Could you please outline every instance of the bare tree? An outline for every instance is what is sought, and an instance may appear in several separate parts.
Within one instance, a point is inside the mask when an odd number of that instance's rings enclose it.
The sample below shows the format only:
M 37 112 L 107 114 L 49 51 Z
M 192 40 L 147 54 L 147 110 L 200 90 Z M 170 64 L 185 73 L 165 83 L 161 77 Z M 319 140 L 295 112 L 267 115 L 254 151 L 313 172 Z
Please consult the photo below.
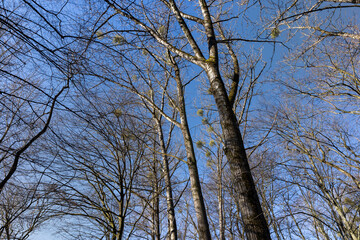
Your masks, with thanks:
M 149 202 L 145 202 L 146 206 L 142 206 L 143 200 L 152 191 L 147 172 L 144 168 L 144 159 L 148 158 L 151 153 L 147 153 L 146 146 L 147 127 L 131 116 L 128 111 L 135 111 L 137 106 L 125 101 L 118 98 L 110 91 L 104 95 L 100 92 L 96 94 L 84 88 L 83 99 L 77 98 L 73 106 L 73 113 L 69 112 L 67 116 L 63 116 L 61 127 L 52 129 L 56 135 L 50 140 L 57 148 L 49 148 L 50 152 L 57 160 L 51 169 L 47 171 L 57 189 L 57 200 L 58 214 L 64 217 L 70 225 L 65 225 L 64 235 L 71 236 L 78 230 L 77 237 L 89 237 L 97 239 L 118 239 L 129 238 L 139 231 L 138 221 L 142 218 L 145 211 L 150 207 Z M 79 219 L 79 225 L 74 223 Z
M 71 76 L 72 75 L 66 51 L 55 51 L 56 45 L 49 44 L 46 38 L 54 37 L 48 32 L 51 26 L 45 25 L 35 24 L 34 20 L 41 15 L 35 12 L 36 17 L 32 18 L 34 13 L 27 5 L 17 1 L 12 4 L 8 3 L 3 3 L 0 8 L 1 36 L 2 49 L 0 73 L 2 77 L 0 94 L 1 100 L 1 135 L 0 141 L 1 147 L 1 154 L 0 158 L 2 174 L 0 185 L 0 192 L 3 190 L 5 185 L 17 170 L 23 154 L 47 131 L 51 121 L 56 104 L 62 94 L 68 87 Z M 43 36 L 37 33 L 41 31 L 46 32 L 47 36 Z M 62 80 L 54 81 L 55 78 L 59 78 Z M 53 73 L 48 75 L 50 69 Z
M 201 12 L 201 17 L 192 16 L 181 11 L 181 6 L 174 1 L 155 2 L 150 6 L 143 7 L 142 5 L 134 4 L 127 2 L 105 1 L 118 14 L 124 18 L 130 20 L 134 26 L 133 31 L 145 32 L 150 37 L 163 47 L 173 54 L 202 68 L 208 77 L 210 87 L 215 100 L 218 111 L 223 132 L 224 142 L 226 153 L 231 168 L 234 183 L 238 192 L 240 206 L 246 234 L 249 239 L 270 239 L 270 234 L 261 207 L 252 177 L 243 142 L 236 117 L 232 108 L 233 99 L 235 95 L 229 97 L 219 70 L 221 63 L 218 48 L 219 38 L 216 34 L 216 27 L 222 20 L 218 19 L 215 23 L 216 16 L 211 16 L 209 8 L 212 6 L 203 1 L 199 1 L 197 6 Z M 189 49 L 182 49 L 181 44 L 177 43 L 176 39 L 163 37 L 167 26 L 174 26 L 167 24 L 163 25 L 153 18 L 156 15 L 151 14 L 150 8 L 161 6 L 161 10 L 169 16 L 172 22 L 181 29 L 177 34 L 181 34 L 183 40 L 187 45 Z M 200 238 L 205 239 L 210 239 L 210 235 L 207 221 L 199 215 L 198 216 L 198 223 Z M 197 25 L 201 27 L 207 40 L 204 42 L 200 42 L 196 39 L 194 30 L 190 29 L 193 24 Z M 238 79 L 235 67 L 233 90 L 228 91 L 236 93 Z M 201 207 L 196 207 L 198 214 L 205 211 L 205 209 Z M 208 48 L 208 53 L 202 50 L 203 45 Z M 199 199 L 201 203 L 201 198 L 194 198 L 195 203 Z M 168 31 L 173 33 L 173 28 Z M 208 59 L 203 56 L 208 54 Z M 174 15 L 168 15 L 169 11 Z M 137 14 L 141 11 L 141 15 Z
M 27 239 L 47 221 L 53 217 L 52 212 L 52 204 L 51 199 L 52 191 L 45 185 L 38 183 L 33 185 L 16 180 L 13 180 L 8 183 L 1 195 L 0 229 L 0 237 L 7 240 L 14 239 L 24 240 Z

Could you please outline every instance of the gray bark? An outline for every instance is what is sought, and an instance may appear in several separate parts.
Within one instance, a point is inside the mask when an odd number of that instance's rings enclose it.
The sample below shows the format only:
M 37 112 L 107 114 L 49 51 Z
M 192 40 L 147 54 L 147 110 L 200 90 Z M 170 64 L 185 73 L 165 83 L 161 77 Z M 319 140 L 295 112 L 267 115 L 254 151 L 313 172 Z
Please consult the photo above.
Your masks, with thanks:
M 205 240 L 211 239 L 211 236 L 207 216 L 206 210 L 201 188 L 194 148 L 187 120 L 185 104 L 184 94 L 180 76 L 180 71 L 178 67 L 174 61 L 173 66 L 175 70 L 175 79 L 177 83 L 178 99 L 179 105 L 179 109 L 181 124 L 181 129 L 184 141 L 187 157 L 187 162 L 190 176 L 191 188 L 194 204 L 198 225 L 198 231 L 200 239 Z
M 160 213 L 159 204 L 159 195 L 160 195 L 158 179 L 157 173 L 158 167 L 158 163 L 154 157 L 153 169 L 152 170 L 154 175 L 152 180 L 153 182 L 153 186 L 152 211 L 153 224 L 152 235 L 152 239 L 155 240 L 160 240 L 160 218 L 159 211 Z
M 223 197 L 222 172 L 222 156 L 220 156 L 218 160 L 217 167 L 217 172 L 218 190 L 218 205 L 219 223 L 219 230 L 220 234 L 219 239 L 221 240 L 225 240 L 225 226 L 223 210 Z
M 225 153 L 229 162 L 230 169 L 232 177 L 232 182 L 235 188 L 238 198 L 237 200 L 239 204 L 245 233 L 248 240 L 267 240 L 271 239 L 269 229 L 264 215 L 262 209 L 248 161 L 244 145 L 236 117 L 230 101 L 219 70 L 218 57 L 218 51 L 216 37 L 209 10 L 205 0 L 199 0 L 199 4 L 201 8 L 204 19 L 204 25 L 209 51 L 209 57 L 204 68 L 209 80 L 211 89 L 215 100 L 219 115 L 222 132 L 224 141 Z
M 166 195 L 167 207 L 167 211 L 169 230 L 169 239 L 172 240 L 176 240 L 177 238 L 177 227 L 175 213 L 173 198 L 172 192 L 172 188 L 170 174 L 169 163 L 168 158 L 166 155 L 166 150 L 164 138 L 160 120 L 156 118 L 158 136 L 160 145 L 161 151 L 163 155 L 163 164 L 164 178 L 166 186 Z
M 266 220 L 263 213 L 249 165 L 242 138 L 237 122 L 237 120 L 230 103 L 227 94 L 224 84 L 222 80 L 216 63 L 209 64 L 206 69 L 220 117 L 220 123 L 222 127 L 225 149 L 225 153 L 229 162 L 232 178 L 232 182 L 236 190 L 242 218 L 247 239 L 252 240 L 264 240 L 271 239 Z

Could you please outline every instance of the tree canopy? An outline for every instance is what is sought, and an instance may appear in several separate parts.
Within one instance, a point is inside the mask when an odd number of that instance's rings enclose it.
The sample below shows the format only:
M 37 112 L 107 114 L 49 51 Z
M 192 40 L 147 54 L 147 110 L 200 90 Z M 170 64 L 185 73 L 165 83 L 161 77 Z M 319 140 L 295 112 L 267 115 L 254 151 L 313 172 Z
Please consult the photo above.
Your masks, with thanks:
M 358 102 L 360 98 L 359 62 L 359 0 L 314 1 L 280 0 L 275 1 L 181 0 L 56 0 L 17 0 L 1 2 L 0 9 L 0 130 L 0 239 L 34 239 L 45 232 L 53 231 L 54 239 L 170 239 L 245 239 L 249 240 L 284 239 L 360 239 L 360 155 Z

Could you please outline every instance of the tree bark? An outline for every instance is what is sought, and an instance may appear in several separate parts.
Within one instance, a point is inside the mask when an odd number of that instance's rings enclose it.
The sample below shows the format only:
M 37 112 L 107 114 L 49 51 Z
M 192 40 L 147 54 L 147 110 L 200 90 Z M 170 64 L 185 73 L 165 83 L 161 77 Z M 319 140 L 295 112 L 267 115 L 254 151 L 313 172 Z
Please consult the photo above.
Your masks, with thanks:
M 169 229 L 169 239 L 172 240 L 177 240 L 177 227 L 175 213 L 173 198 L 172 192 L 172 188 L 170 174 L 168 157 L 166 155 L 166 150 L 164 138 L 161 124 L 160 120 L 155 118 L 160 146 L 161 151 L 163 155 L 163 165 L 164 177 L 166 188 L 167 213 Z
M 211 91 L 214 97 L 218 111 L 222 129 L 225 151 L 229 164 L 232 177 L 232 182 L 236 190 L 245 232 L 248 240 L 267 240 L 271 239 L 269 229 L 264 215 L 261 206 L 249 165 L 244 145 L 236 116 L 232 108 L 232 106 L 219 70 L 218 52 L 216 36 L 209 9 L 205 0 L 199 0 L 199 4 L 204 18 L 204 23 L 205 33 L 207 37 L 207 41 L 209 53 L 209 59 L 204 62 L 206 63 L 203 67 L 209 80 Z
M 153 240 L 160 240 L 160 220 L 159 197 L 160 193 L 159 188 L 159 183 L 157 174 L 158 166 L 159 165 L 154 155 L 153 169 L 150 170 L 153 172 L 152 185 L 153 185 L 152 210 L 152 218 L 153 222 L 152 237 Z
M 206 210 L 201 188 L 194 148 L 187 120 L 185 102 L 184 96 L 183 87 L 181 82 L 180 71 L 176 63 L 172 59 L 175 72 L 175 79 L 177 83 L 178 100 L 179 104 L 179 109 L 181 124 L 181 129 L 184 141 L 187 157 L 187 161 L 190 177 L 191 187 L 192 197 L 193 195 L 194 206 L 198 223 L 198 231 L 200 239 L 205 240 L 210 240 L 211 236 L 208 222 Z
M 218 110 L 223 134 L 225 149 L 225 153 L 229 162 L 232 178 L 232 182 L 236 190 L 245 232 L 248 240 L 266 240 L 271 239 L 266 220 L 263 213 L 249 165 L 242 138 L 237 121 L 237 119 L 232 109 L 226 90 L 216 63 L 208 63 L 208 65 L 205 69 L 208 77 Z
M 219 223 L 219 230 L 220 234 L 219 239 L 221 240 L 225 240 L 225 226 L 223 210 L 223 195 L 222 176 L 222 160 L 220 156 L 218 163 L 217 169 L 218 181 L 218 205 Z

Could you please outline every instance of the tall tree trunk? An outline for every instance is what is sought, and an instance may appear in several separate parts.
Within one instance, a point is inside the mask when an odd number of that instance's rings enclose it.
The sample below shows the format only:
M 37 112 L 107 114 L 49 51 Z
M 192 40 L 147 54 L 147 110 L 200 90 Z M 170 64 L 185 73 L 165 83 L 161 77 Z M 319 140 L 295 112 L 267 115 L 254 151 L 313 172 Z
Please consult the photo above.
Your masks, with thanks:
M 169 230 L 169 239 L 172 240 L 177 240 L 177 227 L 175 213 L 173 198 L 172 192 L 172 188 L 170 174 L 169 163 L 167 155 L 166 156 L 167 151 L 165 145 L 165 143 L 161 124 L 161 120 L 155 118 L 156 123 L 157 127 L 157 131 L 160 145 L 160 147 L 162 154 L 164 178 L 166 187 L 166 191 L 167 211 Z
M 191 188 L 198 225 L 198 230 L 200 239 L 205 240 L 211 239 L 211 236 L 207 216 L 206 210 L 201 188 L 194 148 L 188 124 L 187 119 L 183 87 L 181 80 L 180 71 L 177 65 L 172 58 L 173 67 L 175 71 L 175 79 L 177 83 L 177 87 L 180 119 L 181 121 L 181 129 L 184 141 L 187 157 L 187 162 L 190 176 Z
M 159 188 L 158 183 L 155 183 L 153 191 L 154 190 L 153 195 L 154 193 L 153 200 L 153 228 L 152 239 L 155 240 L 160 240 L 160 228 L 159 209 Z
M 269 230 L 261 206 L 250 169 L 242 138 L 237 121 L 237 119 L 231 105 L 223 82 L 220 75 L 216 62 L 212 63 L 208 63 L 206 70 L 218 110 L 223 134 L 225 149 L 225 153 L 229 162 L 232 178 L 232 182 L 236 190 L 245 232 L 248 240 L 264 240 L 271 239 Z
M 209 54 L 209 58 L 203 66 L 209 80 L 211 91 L 214 97 L 218 111 L 223 135 L 225 151 L 229 164 L 232 176 L 232 182 L 237 192 L 239 206 L 240 206 L 242 220 L 244 224 L 244 229 L 248 240 L 266 240 L 271 239 L 269 229 L 264 215 L 261 206 L 249 165 L 244 145 L 236 116 L 232 108 L 232 104 L 230 101 L 219 70 L 219 57 L 216 36 L 209 9 L 205 0 L 199 0 L 199 2 L 204 20 L 204 26 L 207 39 Z
M 223 158 L 219 157 L 217 167 L 218 194 L 218 205 L 219 223 L 219 229 L 220 235 L 219 239 L 221 240 L 225 240 L 225 229 L 224 225 L 225 225 L 224 221 L 223 206 L 223 200 L 222 181 L 222 159 Z
M 160 168 L 159 167 L 159 163 L 157 157 L 157 155 L 154 151 L 153 156 L 153 160 L 152 165 L 150 170 L 152 174 L 151 178 L 152 184 L 152 236 L 152 240 L 160 240 L 160 219 L 159 198 L 160 194 L 159 187 L 159 181 L 158 172 Z M 154 140 L 154 149 L 156 144 Z

